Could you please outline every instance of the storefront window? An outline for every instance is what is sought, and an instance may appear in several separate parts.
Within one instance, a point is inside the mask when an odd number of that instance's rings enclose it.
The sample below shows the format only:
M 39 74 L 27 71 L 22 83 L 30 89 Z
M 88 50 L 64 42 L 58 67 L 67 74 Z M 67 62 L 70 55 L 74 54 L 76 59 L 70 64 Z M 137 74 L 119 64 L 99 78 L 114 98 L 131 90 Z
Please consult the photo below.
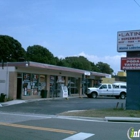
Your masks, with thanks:
M 46 82 L 45 75 L 40 75 L 39 78 L 38 90 L 40 91 L 45 89 L 46 85 Z
M 31 95 L 31 80 L 30 82 L 31 78 L 31 74 L 27 73 L 24 73 L 23 76 L 23 95 L 26 96 Z
M 38 81 L 39 75 L 35 74 L 32 74 L 31 82 L 31 86 L 32 94 L 34 95 L 38 95 L 38 88 L 39 84 Z
M 50 97 L 53 97 L 55 95 L 57 87 L 57 83 L 56 85 L 57 81 L 56 82 L 57 77 L 56 76 L 52 76 L 51 74 L 50 79 Z
M 23 94 L 24 96 L 37 95 L 40 93 L 41 87 L 41 83 L 39 83 L 39 75 L 37 74 L 24 73 L 23 76 Z
M 68 93 L 69 95 L 72 94 L 77 94 L 78 92 L 78 79 L 73 77 L 69 77 L 68 80 L 68 86 L 67 84 L 68 89 Z

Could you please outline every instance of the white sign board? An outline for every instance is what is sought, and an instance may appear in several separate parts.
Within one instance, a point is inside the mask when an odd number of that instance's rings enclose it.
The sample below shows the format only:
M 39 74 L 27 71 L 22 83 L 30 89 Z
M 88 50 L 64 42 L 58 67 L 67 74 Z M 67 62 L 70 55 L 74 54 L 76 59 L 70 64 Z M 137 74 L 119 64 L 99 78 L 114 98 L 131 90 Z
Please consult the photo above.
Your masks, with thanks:
M 86 71 L 85 70 L 84 75 L 90 76 L 90 72 Z
M 65 98 L 69 97 L 68 96 L 68 91 L 67 86 L 63 86 L 62 89 L 64 99 Z
M 130 31 L 121 31 L 117 33 L 117 51 L 120 52 L 135 51 L 140 51 L 140 30 L 134 30 Z

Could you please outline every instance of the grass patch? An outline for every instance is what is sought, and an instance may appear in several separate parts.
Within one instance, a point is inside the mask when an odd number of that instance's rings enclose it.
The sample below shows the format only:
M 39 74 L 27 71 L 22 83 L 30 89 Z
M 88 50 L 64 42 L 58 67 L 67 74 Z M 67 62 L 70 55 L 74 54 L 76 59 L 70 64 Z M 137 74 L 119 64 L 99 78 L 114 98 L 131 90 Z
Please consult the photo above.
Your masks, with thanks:
M 72 116 L 76 116 L 91 117 L 99 117 L 103 118 L 107 116 L 114 117 L 140 117 L 140 110 L 125 110 L 121 108 L 116 108 L 112 109 L 106 109 L 96 110 L 94 109 L 82 111 L 66 112 L 64 112 L 58 115 Z

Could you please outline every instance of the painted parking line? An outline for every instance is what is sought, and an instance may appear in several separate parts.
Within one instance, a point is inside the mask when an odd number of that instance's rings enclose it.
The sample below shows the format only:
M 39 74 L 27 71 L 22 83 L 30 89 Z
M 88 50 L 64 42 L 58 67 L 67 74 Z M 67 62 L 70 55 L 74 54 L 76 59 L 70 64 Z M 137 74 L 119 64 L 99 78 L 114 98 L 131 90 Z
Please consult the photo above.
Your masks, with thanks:
M 4 123 L 0 122 L 0 125 L 6 126 L 19 128 L 30 129 L 37 130 L 48 131 L 61 133 L 74 134 L 77 132 L 75 131 L 65 130 L 61 129 L 47 128 L 43 127 L 29 126 L 25 125 L 15 124 Z
M 79 133 L 78 133 L 72 136 L 68 137 L 62 140 L 84 140 L 94 135 L 95 134 L 89 133 L 85 133 L 81 132 Z

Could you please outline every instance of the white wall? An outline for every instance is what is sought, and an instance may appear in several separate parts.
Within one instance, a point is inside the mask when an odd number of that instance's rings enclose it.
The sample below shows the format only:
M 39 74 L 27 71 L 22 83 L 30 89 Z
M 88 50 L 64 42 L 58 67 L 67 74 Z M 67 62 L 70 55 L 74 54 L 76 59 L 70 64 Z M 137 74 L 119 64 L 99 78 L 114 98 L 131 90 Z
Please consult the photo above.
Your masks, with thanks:
M 0 66 L 0 94 L 3 93 L 7 95 L 9 94 L 9 71 L 13 71 L 16 69 L 13 67 L 4 67 L 4 68 L 3 70 Z
M 8 84 L 8 76 L 5 68 L 3 69 L 0 68 L 0 95 L 2 93 L 7 94 L 7 90 L 8 86 L 9 82 Z

